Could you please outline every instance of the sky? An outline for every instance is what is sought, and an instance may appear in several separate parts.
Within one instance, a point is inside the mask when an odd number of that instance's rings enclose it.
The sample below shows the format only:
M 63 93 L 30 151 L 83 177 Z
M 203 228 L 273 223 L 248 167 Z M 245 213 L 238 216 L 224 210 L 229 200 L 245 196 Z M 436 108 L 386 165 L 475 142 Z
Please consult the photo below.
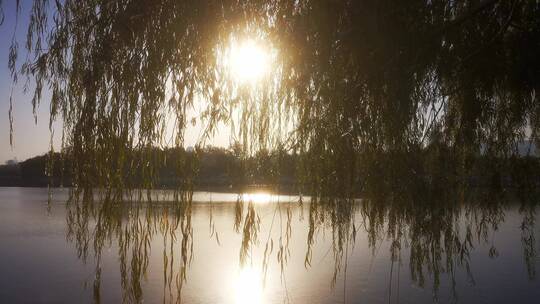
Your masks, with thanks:
M 31 83 L 30 89 L 25 92 L 24 85 L 26 81 L 25 77 L 19 77 L 18 83 L 14 85 L 10 73 L 8 66 L 9 49 L 14 31 L 19 45 L 19 69 L 21 60 L 25 55 L 24 47 L 27 27 L 29 20 L 29 7 L 32 1 L 21 1 L 22 6 L 17 27 L 16 26 L 15 1 L 3 1 L 4 22 L 0 27 L 0 126 L 0 165 L 8 160 L 15 159 L 22 161 L 35 156 L 44 154 L 49 151 L 51 143 L 51 133 L 49 129 L 49 103 L 50 93 L 44 88 L 42 102 L 36 111 L 37 123 L 34 116 L 31 101 L 33 92 Z M 230 130 L 223 126 L 217 134 L 205 143 L 216 146 L 229 147 Z M 191 126 L 186 130 L 184 146 L 192 146 L 197 143 L 202 132 L 200 125 Z M 52 139 L 53 148 L 58 152 L 61 142 L 61 123 L 57 122 L 53 126 L 54 135 Z M 13 146 L 10 145 L 9 101 L 12 88 L 13 90 Z M 198 109 L 194 109 L 194 116 Z
M 4 22 L 0 27 L 0 121 L 1 125 L 0 130 L 0 164 L 10 159 L 14 159 L 23 160 L 36 155 L 42 154 L 49 150 L 51 137 L 48 126 L 49 119 L 48 110 L 48 104 L 42 104 L 37 110 L 37 124 L 35 121 L 31 101 L 31 92 L 25 93 L 23 88 L 25 79 L 19 79 L 19 83 L 13 85 L 8 65 L 8 58 L 11 41 L 15 29 L 16 19 L 14 1 L 6 1 L 3 3 L 4 15 Z M 20 17 L 16 33 L 16 37 L 19 43 L 19 50 L 23 47 L 29 16 L 23 14 L 26 9 L 29 1 L 21 1 L 23 7 L 23 11 Z M 9 103 L 10 93 L 13 88 L 13 116 L 14 120 L 13 125 L 14 135 L 13 146 L 10 146 Z M 47 92 L 44 96 L 44 100 L 48 99 L 49 95 Z M 61 134 L 61 129 L 56 132 Z

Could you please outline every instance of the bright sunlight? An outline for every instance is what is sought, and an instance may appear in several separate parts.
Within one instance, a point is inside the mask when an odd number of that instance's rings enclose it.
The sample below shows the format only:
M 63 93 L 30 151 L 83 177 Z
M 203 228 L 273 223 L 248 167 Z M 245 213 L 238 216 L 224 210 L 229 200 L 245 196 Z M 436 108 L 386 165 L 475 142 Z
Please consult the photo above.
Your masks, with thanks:
M 236 304 L 262 304 L 262 278 L 260 272 L 253 268 L 248 266 L 241 268 L 236 282 Z
M 270 69 L 272 60 L 270 51 L 262 44 L 252 39 L 248 39 L 248 40 L 232 42 L 226 59 L 225 57 L 225 64 L 227 65 L 233 79 L 234 80 L 240 83 L 247 83 L 254 84 L 268 73 Z
M 254 193 L 246 193 L 242 194 L 242 197 L 244 201 L 251 202 L 258 204 L 268 203 L 272 201 L 276 201 L 276 198 L 271 195 L 271 194 L 263 192 L 258 192 Z

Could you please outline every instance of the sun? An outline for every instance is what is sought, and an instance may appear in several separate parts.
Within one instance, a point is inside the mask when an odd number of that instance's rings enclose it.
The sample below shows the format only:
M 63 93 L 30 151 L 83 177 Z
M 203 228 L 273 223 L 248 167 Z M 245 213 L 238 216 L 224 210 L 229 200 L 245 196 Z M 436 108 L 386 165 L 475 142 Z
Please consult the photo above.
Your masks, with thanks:
M 269 49 L 262 42 L 251 39 L 247 39 L 242 41 L 236 41 L 232 42 L 229 48 L 227 57 L 225 61 L 232 79 L 237 82 L 243 84 L 248 83 L 253 84 L 259 81 L 269 72 L 271 65 L 271 55 Z

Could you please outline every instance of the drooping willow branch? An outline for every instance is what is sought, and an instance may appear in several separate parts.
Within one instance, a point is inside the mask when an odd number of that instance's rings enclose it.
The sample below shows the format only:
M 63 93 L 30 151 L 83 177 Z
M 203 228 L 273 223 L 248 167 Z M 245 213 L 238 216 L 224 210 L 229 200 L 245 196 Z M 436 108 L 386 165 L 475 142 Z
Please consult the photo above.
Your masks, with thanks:
M 310 1 L 299 3 L 284 1 L 174 1 L 170 0 L 96 1 L 60 1 L 35 0 L 29 9 L 30 20 L 25 47 L 28 53 L 19 70 L 35 83 L 34 106 L 39 106 L 43 90 L 51 91 L 51 121 L 61 119 L 65 135 L 65 153 L 74 160 L 73 171 L 79 186 L 131 187 L 120 178 L 137 165 L 148 166 L 144 173 L 150 180 L 155 174 L 150 165 L 150 153 L 143 152 L 164 143 L 165 129 L 173 129 L 173 145 L 182 146 L 188 113 L 197 102 L 206 109 L 199 117 L 207 134 L 218 132 L 218 123 L 230 126 L 234 137 L 249 154 L 261 149 L 285 148 L 288 152 L 305 154 L 307 168 L 320 180 L 322 175 L 347 187 L 357 187 L 358 165 L 364 156 L 397 151 L 412 152 L 434 143 L 473 153 L 481 148 L 496 155 L 513 154 L 515 143 L 525 139 L 536 140 L 540 110 L 538 99 L 539 6 L 535 1 L 464 1 L 420 1 L 410 5 L 385 1 L 361 1 L 347 2 Z M 220 59 L 232 40 L 239 41 L 246 37 L 257 39 L 278 51 L 271 73 L 255 87 L 232 82 Z M 9 66 L 16 81 L 18 45 L 14 39 L 10 54 Z M 435 116 L 428 116 L 429 108 L 443 106 Z M 325 184 L 307 176 L 307 183 Z M 21 14 L 23 4 L 17 2 L 17 14 Z

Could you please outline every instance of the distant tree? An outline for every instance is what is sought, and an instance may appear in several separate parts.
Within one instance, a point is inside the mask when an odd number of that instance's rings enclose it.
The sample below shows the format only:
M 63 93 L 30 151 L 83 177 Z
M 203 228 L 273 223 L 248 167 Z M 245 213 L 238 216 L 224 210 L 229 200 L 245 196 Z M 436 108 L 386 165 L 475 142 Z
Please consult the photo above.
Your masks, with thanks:
M 9 166 L 13 166 L 18 164 L 18 162 L 16 158 L 14 159 L 12 159 L 5 161 L 5 165 Z

